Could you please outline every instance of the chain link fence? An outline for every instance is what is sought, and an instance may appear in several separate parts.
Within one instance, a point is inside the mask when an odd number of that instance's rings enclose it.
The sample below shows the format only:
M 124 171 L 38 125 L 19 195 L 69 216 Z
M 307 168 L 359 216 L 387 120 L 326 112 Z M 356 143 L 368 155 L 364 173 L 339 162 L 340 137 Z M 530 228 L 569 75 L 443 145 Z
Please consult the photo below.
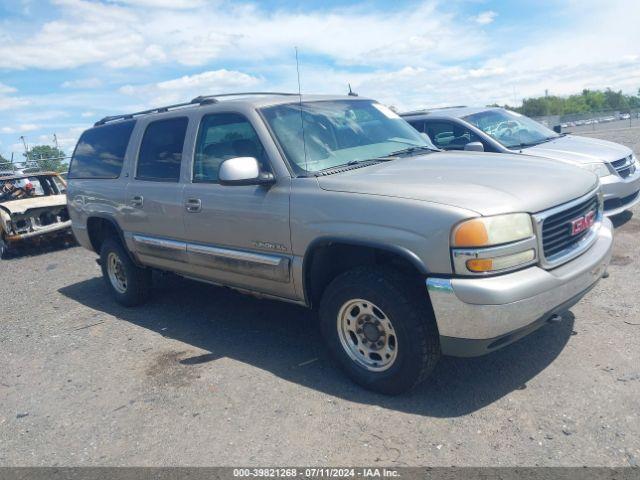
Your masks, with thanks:
M 533 117 L 534 119 L 550 128 L 560 126 L 563 131 L 583 131 L 601 129 L 605 126 L 613 128 L 621 128 L 632 127 L 640 125 L 640 109 L 629 109 L 625 110 L 608 110 L 560 115 L 553 115 L 537 117 Z
M 62 157 L 56 157 L 32 159 L 20 161 L 15 161 L 0 159 L 0 172 L 6 173 L 10 172 L 21 173 L 33 173 L 46 171 L 59 170 L 54 167 L 61 165 L 67 169 L 72 156 L 64 156 Z M 65 170 L 59 173 L 64 173 Z

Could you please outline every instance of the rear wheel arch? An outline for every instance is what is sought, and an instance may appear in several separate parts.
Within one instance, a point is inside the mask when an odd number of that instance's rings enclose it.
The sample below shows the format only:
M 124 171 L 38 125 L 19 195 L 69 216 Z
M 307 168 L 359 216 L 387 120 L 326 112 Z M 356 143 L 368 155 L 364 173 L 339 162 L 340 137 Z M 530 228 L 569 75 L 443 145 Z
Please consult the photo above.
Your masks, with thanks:
M 332 280 L 342 273 L 353 268 L 365 265 L 377 265 L 394 268 L 410 276 L 416 277 L 416 281 L 429 275 L 428 269 L 416 254 L 402 247 L 361 240 L 334 238 L 321 238 L 316 240 L 308 247 L 303 260 L 303 287 L 306 303 L 312 307 L 318 305 L 323 292 Z
M 102 245 L 106 239 L 114 237 L 119 240 L 131 258 L 131 255 L 126 247 L 126 244 L 123 231 L 115 219 L 107 216 L 97 215 L 88 218 L 86 223 L 87 231 L 93 250 L 98 254 L 100 254 Z

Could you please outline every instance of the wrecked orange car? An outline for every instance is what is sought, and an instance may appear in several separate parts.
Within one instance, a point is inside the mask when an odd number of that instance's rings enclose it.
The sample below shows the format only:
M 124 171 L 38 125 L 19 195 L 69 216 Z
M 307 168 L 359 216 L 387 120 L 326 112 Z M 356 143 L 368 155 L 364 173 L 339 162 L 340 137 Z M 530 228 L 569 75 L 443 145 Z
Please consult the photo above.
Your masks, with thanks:
M 17 245 L 28 242 L 36 242 L 49 241 L 53 238 L 63 235 L 72 235 L 66 200 L 66 183 L 57 173 L 49 172 L 22 174 L 0 177 L 0 258 L 6 258 Z

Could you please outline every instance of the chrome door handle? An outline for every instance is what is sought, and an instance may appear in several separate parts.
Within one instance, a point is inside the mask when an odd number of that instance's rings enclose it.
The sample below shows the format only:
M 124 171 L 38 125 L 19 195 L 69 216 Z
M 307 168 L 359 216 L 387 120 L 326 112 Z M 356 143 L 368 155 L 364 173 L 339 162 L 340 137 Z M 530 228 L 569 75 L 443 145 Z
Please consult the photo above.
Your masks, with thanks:
M 186 210 L 191 213 L 196 213 L 201 211 L 202 207 L 202 203 L 200 199 L 191 198 L 186 200 L 185 205 Z
M 142 208 L 143 206 L 144 201 L 143 196 L 133 196 L 130 201 L 130 205 L 133 207 L 135 207 Z

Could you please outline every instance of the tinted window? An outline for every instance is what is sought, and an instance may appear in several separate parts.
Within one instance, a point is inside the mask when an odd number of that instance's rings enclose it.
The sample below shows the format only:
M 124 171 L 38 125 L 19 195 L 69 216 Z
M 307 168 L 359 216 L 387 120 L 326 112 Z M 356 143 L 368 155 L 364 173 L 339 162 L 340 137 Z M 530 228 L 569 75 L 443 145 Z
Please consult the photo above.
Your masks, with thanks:
M 426 122 L 425 127 L 425 131 L 435 145 L 439 148 L 447 150 L 464 150 L 465 144 L 472 142 L 478 142 L 482 140 L 479 137 L 468 129 L 455 123 L 443 122 Z
M 179 178 L 183 147 L 188 123 L 188 119 L 183 117 L 153 122 L 149 124 L 143 137 L 138 160 L 136 178 L 144 180 L 177 182 Z
M 198 136 L 195 155 L 193 178 L 194 182 L 217 182 L 219 165 L 226 159 L 237 157 L 253 157 L 257 159 L 263 171 L 269 171 L 268 163 L 265 151 L 251 123 L 243 115 L 232 113 L 206 115 L 202 121 Z
M 410 125 L 415 128 L 418 132 L 425 133 L 425 125 L 424 121 L 409 121 Z
M 69 178 L 116 178 L 120 175 L 126 150 L 135 122 L 131 121 L 102 126 L 85 131 L 80 138 L 73 155 L 70 167 Z

